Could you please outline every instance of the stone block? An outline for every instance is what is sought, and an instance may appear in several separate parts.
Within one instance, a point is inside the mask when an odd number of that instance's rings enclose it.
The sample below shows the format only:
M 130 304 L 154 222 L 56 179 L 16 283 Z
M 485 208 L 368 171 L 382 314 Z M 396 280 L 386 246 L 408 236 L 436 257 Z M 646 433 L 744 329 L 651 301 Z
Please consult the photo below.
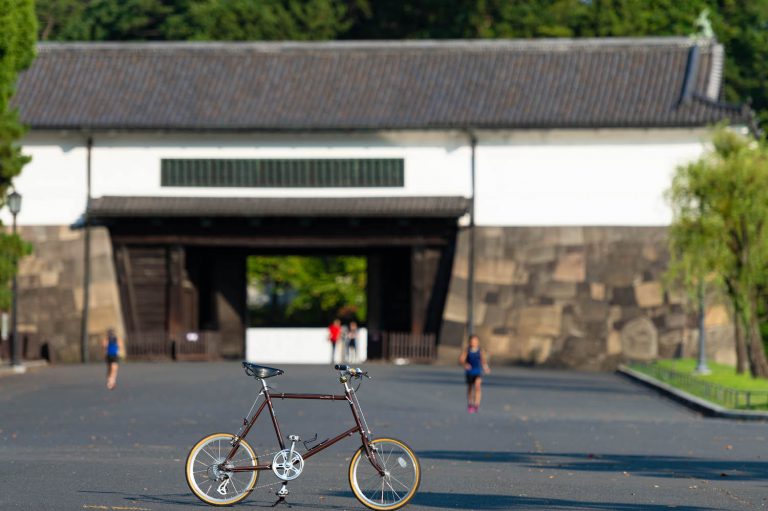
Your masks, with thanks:
M 573 337 L 582 338 L 586 336 L 582 323 L 571 313 L 563 313 L 562 318 L 561 335 L 565 337 Z
M 590 296 L 593 300 L 600 301 L 604 301 L 606 297 L 606 289 L 604 283 L 593 282 L 589 284 L 590 288 Z
M 622 348 L 621 335 L 619 331 L 615 330 L 611 330 L 608 334 L 606 341 L 606 351 L 608 355 L 614 355 L 622 353 Z
M 676 329 L 685 328 L 687 324 L 687 315 L 683 313 L 670 313 L 665 316 L 665 328 L 670 329 Z
M 495 328 L 499 326 L 503 326 L 506 322 L 506 318 L 507 314 L 505 310 L 500 307 L 496 305 L 488 305 L 485 312 L 485 324 L 493 328 Z
M 69 241 L 80 240 L 82 237 L 82 231 L 78 230 L 72 229 L 68 226 L 61 225 L 63 226 L 58 226 L 56 237 L 59 241 Z
M 577 226 L 557 227 L 551 229 L 556 229 L 557 233 L 557 243 L 562 246 L 579 246 L 585 244 L 584 228 Z
M 464 338 L 466 329 L 466 325 L 465 321 L 459 322 L 443 320 L 440 335 L 440 346 L 449 346 L 458 348 L 462 345 Z M 458 354 L 457 352 L 456 358 L 458 358 Z
M 634 286 L 635 295 L 635 299 L 638 305 L 642 308 L 658 307 L 664 303 L 663 289 L 660 282 L 642 282 Z
M 705 315 L 705 326 L 708 327 L 721 326 L 730 324 L 730 317 L 729 312 L 726 306 L 720 304 L 707 308 Z
M 555 281 L 564 282 L 570 282 L 574 283 L 583 282 L 586 278 L 586 265 L 584 252 L 580 251 L 567 253 L 560 257 L 557 263 L 553 277 Z
M 529 337 L 534 335 L 545 336 L 556 336 L 560 334 L 561 326 L 561 307 L 558 305 L 547 305 L 543 306 L 530 306 L 522 308 L 518 313 L 516 324 L 516 329 L 519 336 L 524 337 Z
M 530 246 L 525 249 L 523 253 L 523 260 L 529 264 L 542 264 L 555 261 L 556 257 L 556 250 L 554 245 L 545 245 L 543 246 Z
M 467 320 L 467 308 L 466 295 L 460 295 L 456 293 L 449 293 L 446 303 L 443 317 L 445 320 L 465 324 Z
M 611 303 L 616 305 L 620 305 L 624 307 L 631 307 L 637 305 L 636 298 L 635 289 L 631 285 L 626 287 L 616 287 L 612 289 L 612 296 Z
M 534 336 L 529 338 L 527 343 L 528 353 L 528 360 L 529 360 L 536 364 L 544 364 L 550 356 L 552 348 L 552 338 L 541 336 Z
M 608 317 L 609 310 L 609 306 L 604 302 L 592 300 L 586 300 L 581 302 L 581 313 L 585 321 L 594 322 L 605 322 Z
M 116 309 L 118 308 L 119 302 L 118 294 L 116 285 L 114 281 L 96 281 L 91 284 L 90 289 L 90 297 L 91 307 L 112 306 Z
M 475 300 L 474 309 L 474 325 L 481 325 L 485 326 L 486 320 L 486 314 L 488 306 L 484 303 Z
M 654 262 L 658 260 L 659 256 L 656 246 L 647 244 L 643 245 L 642 252 L 642 257 L 648 261 Z
M 515 283 L 515 277 L 517 265 L 512 259 L 480 258 L 476 263 L 475 280 L 479 282 L 490 284 L 511 285 Z
M 631 360 L 652 360 L 656 358 L 658 354 L 658 332 L 652 321 L 646 317 L 639 317 L 625 324 L 621 332 L 622 353 Z
M 556 299 L 566 299 L 575 298 L 577 294 L 577 288 L 575 283 L 569 282 L 559 282 L 551 281 L 549 282 L 545 282 L 536 287 L 535 291 L 536 295 Z

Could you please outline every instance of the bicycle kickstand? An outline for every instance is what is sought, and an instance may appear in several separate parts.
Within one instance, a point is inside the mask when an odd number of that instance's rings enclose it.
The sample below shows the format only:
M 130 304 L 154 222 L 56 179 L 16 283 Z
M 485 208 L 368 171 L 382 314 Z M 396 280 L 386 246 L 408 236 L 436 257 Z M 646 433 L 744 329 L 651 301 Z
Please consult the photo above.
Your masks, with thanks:
M 287 482 L 283 482 L 281 487 L 276 494 L 278 498 L 277 501 L 270 507 L 275 507 L 280 504 L 285 504 L 289 507 L 291 507 L 289 503 L 286 500 L 286 496 L 290 493 L 287 489 Z

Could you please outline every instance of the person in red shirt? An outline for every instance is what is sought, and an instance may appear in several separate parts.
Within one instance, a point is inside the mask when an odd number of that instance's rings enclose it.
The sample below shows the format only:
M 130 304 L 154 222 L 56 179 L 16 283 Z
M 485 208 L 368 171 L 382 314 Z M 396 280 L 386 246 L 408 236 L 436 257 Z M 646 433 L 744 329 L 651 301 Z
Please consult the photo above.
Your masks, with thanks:
M 340 319 L 336 318 L 333 322 L 329 327 L 329 334 L 328 339 L 331 344 L 331 364 L 334 365 L 336 347 L 337 343 L 341 337 L 342 330 L 341 323 Z

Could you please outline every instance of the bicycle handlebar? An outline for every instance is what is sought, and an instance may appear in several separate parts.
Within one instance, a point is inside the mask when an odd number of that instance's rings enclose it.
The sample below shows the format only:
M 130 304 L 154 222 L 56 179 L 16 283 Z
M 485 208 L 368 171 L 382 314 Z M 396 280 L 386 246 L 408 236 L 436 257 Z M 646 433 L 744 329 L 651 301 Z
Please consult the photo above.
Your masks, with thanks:
M 347 365 L 339 364 L 335 364 L 335 369 L 341 371 L 339 372 L 346 373 L 349 377 L 360 378 L 365 377 L 369 379 L 371 378 L 368 373 L 359 368 L 352 368 Z

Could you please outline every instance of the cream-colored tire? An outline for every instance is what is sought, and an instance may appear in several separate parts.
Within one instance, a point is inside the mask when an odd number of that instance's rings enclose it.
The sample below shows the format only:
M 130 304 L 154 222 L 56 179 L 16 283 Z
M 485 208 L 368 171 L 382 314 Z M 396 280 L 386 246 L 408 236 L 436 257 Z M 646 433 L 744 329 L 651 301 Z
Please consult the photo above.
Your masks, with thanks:
M 390 438 L 378 438 L 371 442 L 376 458 L 386 473 L 383 477 L 368 460 L 362 447 L 357 451 L 350 462 L 348 478 L 352 490 L 356 498 L 365 506 L 376 511 L 390 511 L 398 509 L 406 505 L 413 497 L 418 489 L 421 479 L 420 465 L 416 456 L 413 452 L 404 442 Z
M 205 503 L 216 506 L 223 506 L 235 504 L 248 496 L 253 489 L 258 478 L 258 471 L 230 472 L 218 468 L 224 461 L 231 448 L 231 443 L 234 435 L 226 433 L 215 433 L 202 439 L 191 449 L 187 458 L 185 472 L 188 485 L 194 494 Z M 240 440 L 240 446 L 227 467 L 256 466 L 259 462 L 253 450 L 245 440 Z

